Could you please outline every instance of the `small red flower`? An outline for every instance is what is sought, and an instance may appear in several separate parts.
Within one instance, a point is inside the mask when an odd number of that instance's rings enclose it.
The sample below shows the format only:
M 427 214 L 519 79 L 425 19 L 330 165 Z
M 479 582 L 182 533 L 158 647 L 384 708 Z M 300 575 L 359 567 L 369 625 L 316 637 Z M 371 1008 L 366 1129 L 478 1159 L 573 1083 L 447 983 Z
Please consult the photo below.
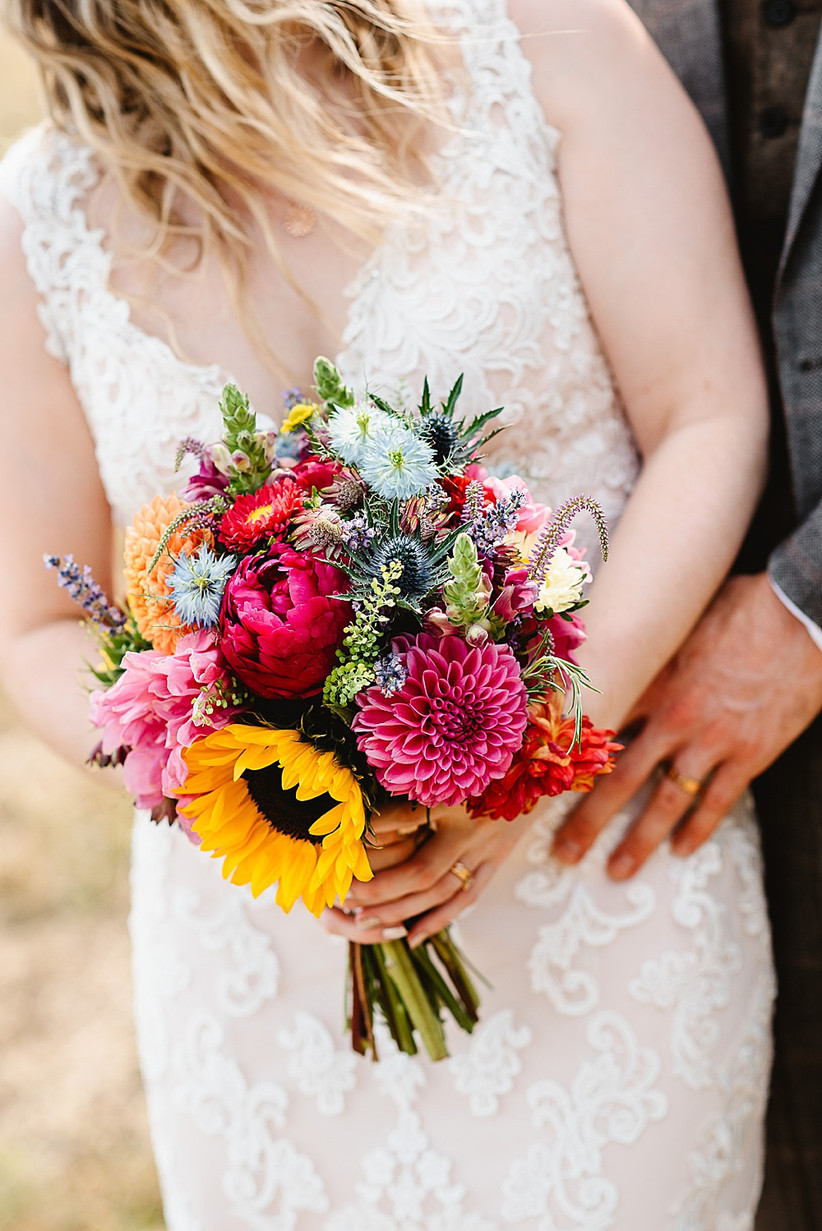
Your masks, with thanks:
M 221 518 L 218 538 L 231 552 L 246 553 L 264 539 L 283 539 L 293 513 L 301 507 L 305 492 L 302 486 L 289 478 L 277 483 L 265 485 L 252 494 L 239 496 Z
M 323 459 L 312 455 L 300 461 L 294 468 L 292 472 L 306 491 L 310 494 L 315 487 L 319 492 L 329 488 L 343 468 L 337 461 Z
M 446 510 L 447 515 L 461 515 L 464 506 L 466 490 L 469 485 L 478 476 L 462 475 L 449 475 L 440 480 L 440 484 L 449 498 L 449 504 Z M 485 506 L 496 504 L 496 498 L 493 492 L 489 487 L 484 485 L 484 502 Z
M 542 797 L 559 795 L 569 791 L 586 792 L 591 790 L 596 776 L 612 772 L 615 755 L 623 746 L 612 741 L 613 732 L 594 728 L 588 718 L 583 717 L 580 744 L 574 743 L 574 718 L 561 716 L 561 700 L 548 704 L 535 704 L 529 707 L 528 723 L 522 745 L 505 775 L 491 782 L 481 796 L 469 800 L 466 806 L 473 816 L 512 820 L 531 811 Z

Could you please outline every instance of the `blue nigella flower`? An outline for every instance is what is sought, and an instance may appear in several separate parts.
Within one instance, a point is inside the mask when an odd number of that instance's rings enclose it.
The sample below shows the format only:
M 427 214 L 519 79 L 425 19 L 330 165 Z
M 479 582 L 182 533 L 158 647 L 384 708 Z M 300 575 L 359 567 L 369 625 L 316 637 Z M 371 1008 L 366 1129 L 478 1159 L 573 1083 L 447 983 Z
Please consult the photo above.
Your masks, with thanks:
M 181 554 L 169 579 L 175 610 L 183 623 L 205 627 L 213 626 L 218 620 L 222 598 L 227 580 L 236 567 L 237 559 L 232 555 L 218 557 L 207 545 L 202 545 L 192 556 Z
M 391 421 L 375 430 L 362 452 L 359 468 L 363 478 L 382 498 L 405 500 L 422 493 L 437 479 L 437 472 L 433 449 L 409 428 L 397 421 Z
M 391 423 L 390 417 L 383 411 L 366 403 L 361 403 L 354 406 L 338 408 L 328 421 L 328 435 L 331 446 L 347 465 L 358 466 L 376 431 Z

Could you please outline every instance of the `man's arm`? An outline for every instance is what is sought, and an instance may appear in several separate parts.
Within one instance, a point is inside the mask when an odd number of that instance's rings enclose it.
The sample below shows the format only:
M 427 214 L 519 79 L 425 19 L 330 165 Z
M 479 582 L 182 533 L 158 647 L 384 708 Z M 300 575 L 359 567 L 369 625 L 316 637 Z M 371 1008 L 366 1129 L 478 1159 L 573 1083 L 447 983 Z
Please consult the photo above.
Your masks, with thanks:
M 563 862 L 576 863 L 608 822 L 661 764 L 668 764 L 685 777 L 709 782 L 696 802 L 669 776 L 662 777 L 648 805 L 610 857 L 609 872 L 616 880 L 630 877 L 673 830 L 672 848 L 678 855 L 688 855 L 707 839 L 752 778 L 762 772 L 822 712 L 822 654 L 807 630 L 777 596 L 766 573 L 729 580 L 686 643 L 641 698 L 629 718 L 644 725 L 620 757 L 615 772 L 603 780 L 556 833 L 554 852 Z M 776 570 L 781 586 L 786 581 L 785 571 Z M 784 558 L 780 550 L 773 563 Z M 815 541 L 818 553 L 822 535 Z

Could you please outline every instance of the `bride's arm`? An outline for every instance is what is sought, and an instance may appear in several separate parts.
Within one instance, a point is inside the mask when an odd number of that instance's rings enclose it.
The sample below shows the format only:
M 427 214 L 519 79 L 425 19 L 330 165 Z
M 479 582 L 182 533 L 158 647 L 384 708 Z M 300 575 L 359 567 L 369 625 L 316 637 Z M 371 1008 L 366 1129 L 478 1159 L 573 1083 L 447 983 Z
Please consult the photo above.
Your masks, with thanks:
M 547 117 L 562 130 L 559 164 L 569 240 L 598 332 L 615 374 L 643 460 L 641 476 L 614 536 L 610 559 L 595 581 L 586 613 L 589 639 L 580 656 L 603 694 L 588 704 L 594 720 L 616 726 L 694 625 L 734 559 L 757 499 L 764 471 L 767 436 L 767 396 L 752 313 L 749 306 L 720 169 L 699 118 L 639 21 L 621 0 L 515 0 L 512 9 L 533 34 L 524 40 Z
M 763 477 L 767 434 L 766 388 L 721 174 L 707 136 L 693 108 L 638 21 L 620 0 L 512 0 L 511 11 L 524 33 L 523 47 L 533 63 L 535 85 L 549 122 L 562 131 L 559 166 L 568 237 L 595 324 L 614 372 L 643 460 L 641 476 L 613 539 L 611 555 L 592 588 L 584 662 L 603 695 L 588 694 L 587 708 L 596 722 L 616 726 L 693 626 L 733 560 L 754 507 Z M 484 888 L 527 822 L 470 821 L 461 810 L 435 810 L 440 829 L 410 860 L 353 889 L 348 905 L 362 907 L 359 927 L 335 911 L 326 918 L 329 929 L 361 940 L 380 940 L 383 928 L 420 914 L 412 935 L 420 939 L 452 920 Z M 475 878 L 467 893 L 449 870 L 459 860 Z
M 98 476 L 90 434 L 64 365 L 46 353 L 44 329 L 37 316 L 37 299 L 21 250 L 21 222 L 12 207 L 0 199 L 0 370 L 3 380 L 0 414 L 0 455 L 4 459 L 0 488 L 0 528 L 2 547 L 0 582 L 0 670 L 3 686 L 25 719 L 52 747 L 81 765 L 96 741 L 87 717 L 88 703 L 80 684 L 84 662 L 96 659 L 96 647 L 81 626 L 78 609 L 42 565 L 42 554 L 74 554 L 77 564 L 90 564 L 98 581 L 111 593 L 110 513 Z

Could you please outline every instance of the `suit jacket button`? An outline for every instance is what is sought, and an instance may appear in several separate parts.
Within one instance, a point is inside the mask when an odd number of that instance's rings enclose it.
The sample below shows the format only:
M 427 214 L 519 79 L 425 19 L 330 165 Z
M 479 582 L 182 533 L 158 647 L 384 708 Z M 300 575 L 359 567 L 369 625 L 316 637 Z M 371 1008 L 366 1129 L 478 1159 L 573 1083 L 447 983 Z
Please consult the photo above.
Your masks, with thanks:
M 791 0 L 767 0 L 764 7 L 764 16 L 766 24 L 773 28 L 782 28 L 790 24 L 794 19 L 797 13 L 796 5 Z
M 758 123 L 760 134 L 766 138 L 778 138 L 785 134 L 789 121 L 787 112 L 783 107 L 777 105 L 764 108 L 760 113 Z

